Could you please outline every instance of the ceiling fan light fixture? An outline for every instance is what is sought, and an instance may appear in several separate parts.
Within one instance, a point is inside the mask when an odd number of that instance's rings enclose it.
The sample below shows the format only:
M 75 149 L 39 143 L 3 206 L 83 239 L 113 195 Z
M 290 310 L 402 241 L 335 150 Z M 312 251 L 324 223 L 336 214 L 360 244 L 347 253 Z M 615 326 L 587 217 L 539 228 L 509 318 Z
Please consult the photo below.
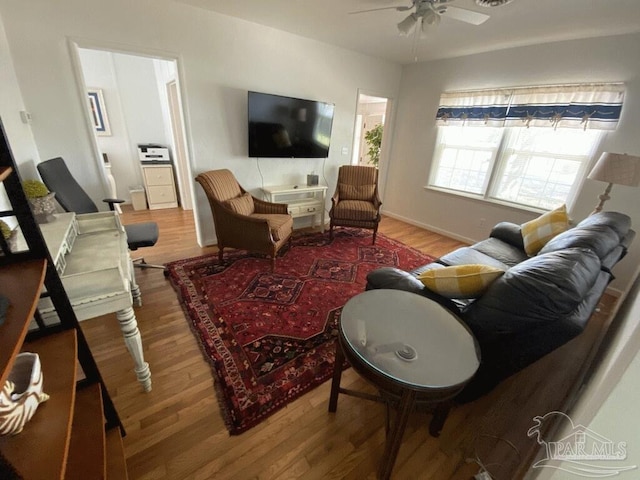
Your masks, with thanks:
M 417 17 L 415 13 L 413 13 L 408 16 L 402 21 L 397 24 L 398 31 L 401 36 L 408 36 L 417 22 Z
M 487 7 L 497 7 L 505 5 L 512 2 L 514 0 L 475 0 L 475 3 L 480 6 Z
M 440 15 L 433 10 L 430 10 L 424 14 L 423 19 L 423 30 L 425 24 L 430 25 L 436 25 L 439 23 L 440 19 Z

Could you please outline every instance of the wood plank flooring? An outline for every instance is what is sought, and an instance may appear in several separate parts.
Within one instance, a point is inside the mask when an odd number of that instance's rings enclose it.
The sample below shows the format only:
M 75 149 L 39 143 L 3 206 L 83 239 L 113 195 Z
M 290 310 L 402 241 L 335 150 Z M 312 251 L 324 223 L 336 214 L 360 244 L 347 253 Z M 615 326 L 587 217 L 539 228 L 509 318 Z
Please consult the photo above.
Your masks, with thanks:
M 220 413 L 210 365 L 204 358 L 173 290 L 161 270 L 137 270 L 137 278 L 143 294 L 143 307 L 135 308 L 146 359 L 152 372 L 153 390 L 144 394 L 132 370 L 132 361 L 125 348 L 114 314 L 82 322 L 82 326 L 127 432 L 124 445 L 130 479 L 341 479 L 374 479 L 384 447 L 385 409 L 380 404 L 340 395 L 337 413 L 328 414 L 329 381 L 295 401 L 254 428 L 238 436 L 229 436 Z M 411 418 L 393 473 L 393 479 L 439 479 L 468 480 L 479 470 L 477 460 L 488 466 L 493 478 L 508 480 L 521 477 L 538 446 L 526 434 L 533 417 L 560 408 L 571 392 L 569 387 L 581 374 L 592 345 L 599 339 L 614 300 L 606 296 L 588 331 L 541 361 L 509 379 L 486 397 L 453 409 L 439 439 L 430 437 L 427 430 L 430 414 L 417 411 Z M 159 223 L 160 239 L 156 246 L 139 250 L 149 263 L 160 263 L 215 252 L 215 247 L 200 248 L 196 243 L 192 212 L 169 209 L 150 211 L 124 211 L 123 223 L 153 220 Z M 462 243 L 386 217 L 381 224 L 381 232 L 431 255 L 439 256 L 459 247 Z M 374 391 L 349 368 L 343 375 L 343 387 Z

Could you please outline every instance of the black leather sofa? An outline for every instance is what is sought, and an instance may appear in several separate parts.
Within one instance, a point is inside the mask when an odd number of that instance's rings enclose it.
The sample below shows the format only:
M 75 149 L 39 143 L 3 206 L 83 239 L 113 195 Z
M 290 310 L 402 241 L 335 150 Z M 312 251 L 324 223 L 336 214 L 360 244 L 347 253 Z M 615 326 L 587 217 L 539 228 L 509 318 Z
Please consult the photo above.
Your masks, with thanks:
M 492 229 L 490 237 L 471 246 L 459 248 L 433 262 L 408 272 L 393 268 L 383 268 L 372 271 L 367 278 L 367 289 L 385 288 L 405 290 L 429 297 L 450 309 L 466 323 L 477 338 L 481 352 L 481 366 L 466 388 L 455 398 L 459 402 L 471 401 L 493 389 L 499 382 L 564 344 L 581 333 L 586 326 L 609 282 L 613 279 L 612 268 L 626 253 L 635 233 L 630 227 L 630 217 L 616 212 L 601 212 L 587 218 L 575 226 L 551 239 L 536 256 L 528 257 L 524 250 L 520 226 L 509 222 L 501 222 Z M 478 299 L 454 300 L 445 298 L 428 290 L 416 276 L 426 270 L 461 264 L 486 264 L 507 270 Z

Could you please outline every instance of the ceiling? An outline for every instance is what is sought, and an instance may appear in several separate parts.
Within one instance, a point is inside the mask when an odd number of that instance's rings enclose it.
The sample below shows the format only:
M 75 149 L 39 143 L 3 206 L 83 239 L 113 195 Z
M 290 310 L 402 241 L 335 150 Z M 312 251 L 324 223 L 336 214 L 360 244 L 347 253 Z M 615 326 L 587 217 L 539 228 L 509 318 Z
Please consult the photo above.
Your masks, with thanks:
M 393 9 L 356 14 L 348 14 L 354 11 L 391 6 L 408 6 L 411 0 L 175 0 L 180 2 L 289 32 L 401 64 L 467 55 L 512 47 L 566 40 L 640 32 L 640 0 L 516 0 L 498 7 L 485 7 L 477 5 L 474 0 L 455 0 L 451 5 L 489 14 L 491 18 L 481 25 L 475 26 L 445 17 L 439 25 L 429 27 L 426 37 L 416 42 L 414 35 L 399 37 L 396 25 L 412 12 L 400 12 Z

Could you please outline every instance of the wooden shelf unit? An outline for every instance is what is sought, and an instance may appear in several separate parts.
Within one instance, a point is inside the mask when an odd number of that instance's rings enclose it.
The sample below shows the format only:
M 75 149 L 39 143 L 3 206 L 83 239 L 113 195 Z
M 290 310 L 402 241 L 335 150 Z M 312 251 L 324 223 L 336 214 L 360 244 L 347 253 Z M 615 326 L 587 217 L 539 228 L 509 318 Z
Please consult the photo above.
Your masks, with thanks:
M 19 351 L 38 353 L 43 377 L 43 391 L 51 397 L 39 405 L 34 415 L 19 434 L 0 436 L 0 478 L 46 479 L 83 478 L 127 478 L 121 437 L 125 432 L 75 315 L 39 228 L 34 218 L 21 185 L 21 181 L 0 121 L 0 176 L 11 205 L 11 210 L 0 212 L 0 217 L 15 217 L 26 240 L 26 249 L 15 253 L 4 241 L 0 242 L 0 294 L 8 298 L 9 304 L 4 320 L 0 326 L 0 386 L 4 385 Z M 40 323 L 35 331 L 29 329 L 44 289 L 58 314 L 59 323 L 47 326 Z M 107 451 L 114 456 L 114 461 L 106 462 Z M 110 441 L 107 449 L 105 429 Z M 106 476 L 108 471 L 113 472 L 111 477 Z

